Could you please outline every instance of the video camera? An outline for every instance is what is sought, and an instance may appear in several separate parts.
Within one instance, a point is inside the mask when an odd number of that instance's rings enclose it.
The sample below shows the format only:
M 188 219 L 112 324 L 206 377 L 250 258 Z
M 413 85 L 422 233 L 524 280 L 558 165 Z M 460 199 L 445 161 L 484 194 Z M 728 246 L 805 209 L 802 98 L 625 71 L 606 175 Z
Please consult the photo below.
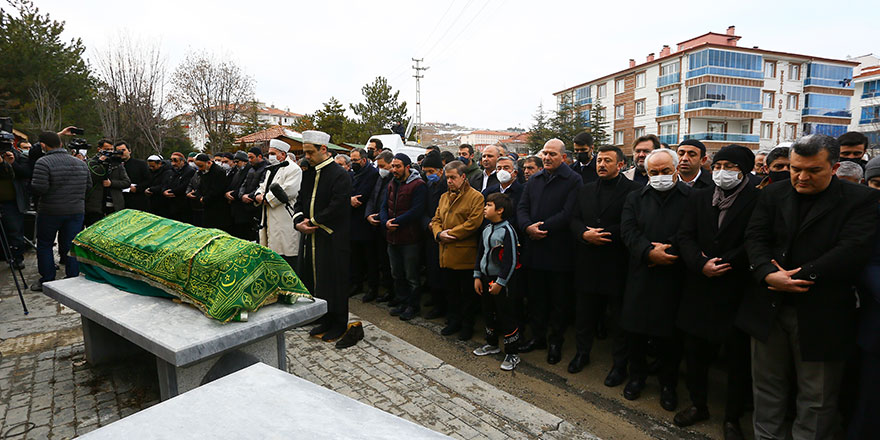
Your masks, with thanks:
M 0 117 L 0 153 L 14 150 L 13 149 L 14 140 L 15 138 L 13 133 L 13 120 L 9 117 Z

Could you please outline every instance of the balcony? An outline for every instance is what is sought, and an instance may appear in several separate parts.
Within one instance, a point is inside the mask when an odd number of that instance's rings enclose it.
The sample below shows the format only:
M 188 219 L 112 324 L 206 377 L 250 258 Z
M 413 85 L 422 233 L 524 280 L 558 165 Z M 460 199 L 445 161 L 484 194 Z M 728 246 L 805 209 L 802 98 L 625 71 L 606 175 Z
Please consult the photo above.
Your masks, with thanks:
M 663 87 L 667 85 L 679 83 L 680 81 L 680 72 L 676 72 L 663 76 L 659 77 L 657 81 L 657 87 Z
M 867 99 L 875 97 L 880 97 L 880 90 L 872 90 L 866 92 L 861 95 L 861 99 Z
M 707 66 L 688 71 L 686 76 L 688 79 L 706 75 L 714 75 L 745 78 L 756 79 L 763 79 L 763 72 L 759 70 L 748 70 L 709 66 Z
M 852 115 L 850 110 L 844 109 L 813 108 L 804 108 L 802 111 L 802 115 L 807 116 L 819 116 L 832 117 L 851 118 Z
M 762 107 L 761 103 L 740 102 L 721 100 L 702 100 L 700 101 L 690 102 L 686 104 L 686 110 L 692 110 L 705 108 L 739 110 L 754 111 L 762 111 Z
M 880 117 L 876 118 L 870 118 L 860 119 L 859 123 L 860 125 L 873 124 L 880 123 Z
M 665 134 L 667 135 L 662 135 L 658 136 L 659 139 L 661 143 L 664 143 L 668 145 L 674 145 L 678 144 L 678 135 L 676 134 Z
M 675 114 L 679 114 L 679 104 L 677 103 L 675 104 L 671 104 L 657 107 L 657 117 Z
M 592 104 L 592 98 L 588 97 L 588 98 L 579 99 L 574 102 L 574 105 L 578 107 Z
M 693 133 L 684 135 L 684 140 L 715 141 L 734 142 L 755 143 L 759 142 L 759 135 L 754 134 L 732 133 L 705 132 L 703 133 Z
M 853 89 L 852 79 L 842 79 L 838 80 L 821 78 L 806 78 L 804 82 L 804 86 L 817 86 L 839 88 Z

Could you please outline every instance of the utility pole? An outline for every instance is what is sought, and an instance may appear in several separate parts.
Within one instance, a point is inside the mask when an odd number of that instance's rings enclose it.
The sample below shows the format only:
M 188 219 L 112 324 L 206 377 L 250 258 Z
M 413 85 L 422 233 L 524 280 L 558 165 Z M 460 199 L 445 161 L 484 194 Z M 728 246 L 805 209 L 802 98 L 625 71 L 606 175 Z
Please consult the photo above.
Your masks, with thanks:
M 417 132 L 417 142 L 421 145 L 422 137 L 422 118 L 421 113 L 420 90 L 420 79 L 424 78 L 422 72 L 429 69 L 429 67 L 421 67 L 419 63 L 423 62 L 423 58 L 419 59 L 411 58 L 416 63 L 412 67 L 415 71 L 415 75 L 413 75 L 416 80 L 416 111 L 415 115 Z

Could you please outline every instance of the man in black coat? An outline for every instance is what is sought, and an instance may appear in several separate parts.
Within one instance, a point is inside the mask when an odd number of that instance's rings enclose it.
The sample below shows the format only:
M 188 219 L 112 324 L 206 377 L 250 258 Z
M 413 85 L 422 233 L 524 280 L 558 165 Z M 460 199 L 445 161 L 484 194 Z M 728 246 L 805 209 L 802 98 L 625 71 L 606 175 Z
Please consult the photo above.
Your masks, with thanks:
M 488 187 L 482 191 L 484 198 L 493 193 L 502 193 L 506 194 L 510 197 L 514 207 L 518 206 L 520 200 L 524 189 L 524 185 L 518 181 L 518 173 L 515 161 L 509 156 L 502 156 L 496 162 L 496 170 L 495 175 L 500 183 Z M 516 218 L 513 215 L 510 219 L 511 225 L 516 229 L 518 229 Z
M 480 164 L 482 171 L 478 174 L 474 175 L 469 181 L 471 187 L 481 192 L 487 188 L 498 184 L 499 182 L 496 173 L 497 160 L 502 156 L 503 150 L 498 145 L 490 145 L 485 147 L 481 153 Z
M 255 225 L 253 210 L 252 211 L 253 203 L 245 204 L 240 197 L 240 191 L 252 168 L 249 162 L 248 154 L 239 150 L 233 155 L 233 167 L 229 174 L 229 185 L 224 196 L 230 207 L 231 220 L 230 233 L 235 237 L 250 241 L 254 241 L 256 238 L 254 233 Z
M 630 255 L 621 319 L 621 328 L 628 332 L 630 379 L 624 390 L 624 397 L 631 401 L 637 399 L 644 388 L 648 371 L 646 359 L 648 339 L 653 339 L 657 347 L 660 366 L 658 377 L 661 387 L 661 406 L 668 411 L 673 411 L 677 405 L 676 389 L 681 352 L 681 342 L 675 323 L 683 279 L 683 268 L 678 259 L 675 243 L 675 235 L 681 222 L 691 189 L 679 179 L 677 168 L 677 156 L 672 150 L 662 148 L 653 151 L 646 157 L 645 164 L 649 179 L 648 186 L 627 196 L 621 219 L 621 233 Z
M 258 147 L 252 147 L 247 154 L 247 158 L 249 167 L 245 177 L 237 192 L 237 199 L 242 202 L 240 211 L 233 214 L 234 221 L 242 222 L 247 221 L 249 230 L 241 232 L 249 237 L 250 241 L 257 239 L 256 229 L 261 213 L 261 208 L 254 205 L 256 193 L 265 176 L 269 164 L 264 158 L 262 150 Z M 243 228 L 245 223 L 241 223 Z
M 746 293 L 736 323 L 752 336 L 752 365 L 755 414 L 754 427 L 756 438 L 833 438 L 837 430 L 837 408 L 845 361 L 854 348 L 856 316 L 855 272 L 865 264 L 872 251 L 877 223 L 877 203 L 880 193 L 869 188 L 836 179 L 834 172 L 838 166 L 839 146 L 834 138 L 823 135 L 811 135 L 798 139 L 791 148 L 790 159 L 791 181 L 773 183 L 762 190 L 746 233 L 746 248 L 754 278 L 760 284 Z M 794 395 L 797 400 L 796 417 L 790 429 L 785 418 L 789 401 Z
M 682 182 L 696 190 L 714 186 L 711 175 L 702 169 L 708 159 L 705 146 L 701 141 L 690 139 L 680 143 L 677 149 L 679 160 L 678 169 Z
M 361 292 L 365 280 L 369 289 L 363 299 L 364 303 L 378 298 L 379 279 L 378 262 L 375 257 L 377 242 L 373 227 L 368 222 L 366 218 L 366 205 L 371 192 L 379 179 L 379 174 L 376 168 L 368 164 L 366 151 L 361 148 L 355 148 L 350 152 L 351 168 L 353 175 L 350 199 L 351 209 L 351 274 L 352 288 L 351 295 Z
M 574 150 L 576 162 L 571 166 L 572 170 L 581 175 L 584 184 L 595 182 L 598 178 L 596 166 L 596 159 L 593 155 L 594 143 L 592 135 L 587 132 L 582 132 L 575 136 L 573 140 Z
M 171 166 L 163 160 L 157 156 L 151 156 L 154 160 L 147 161 L 150 172 L 150 176 L 149 180 L 141 182 L 139 191 L 148 198 L 149 202 L 144 204 L 149 206 L 149 212 L 153 214 L 167 218 L 170 218 L 170 201 L 162 195 L 163 188 L 168 186 L 172 178 L 174 173 Z
M 222 167 L 211 161 L 207 154 L 201 153 L 196 158 L 195 162 L 201 174 L 199 179 L 198 192 L 198 200 L 204 208 L 203 227 L 220 229 L 225 231 L 231 222 L 231 215 L 224 196 L 228 183 L 226 173 Z
M 391 164 L 394 155 L 389 151 L 381 151 L 375 157 L 374 166 L 380 175 L 371 191 L 365 209 L 365 217 L 373 229 L 377 253 L 376 258 L 379 265 L 380 285 L 386 288 L 386 294 L 378 298 L 378 302 L 388 302 L 394 298 L 393 283 L 391 272 L 384 226 L 379 218 L 379 213 L 382 201 L 387 199 L 387 189 L 393 177 L 391 173 Z
M 573 263 L 571 256 L 574 251 L 570 233 L 570 221 L 578 188 L 582 185 L 581 177 L 563 162 L 566 156 L 564 143 L 558 139 L 551 139 L 544 144 L 542 155 L 544 168 L 528 180 L 518 205 L 517 222 L 524 232 L 527 252 L 523 257 L 529 267 L 528 309 L 533 313 L 530 317 L 533 339 L 524 344 L 521 351 L 525 352 L 545 347 L 549 343 L 547 361 L 551 364 L 559 363 L 564 332 L 573 301 L 571 286 Z M 548 339 L 547 334 L 548 325 L 552 328 Z
M 116 151 L 122 152 L 125 170 L 128 175 L 131 182 L 131 186 L 129 192 L 124 193 L 125 208 L 146 211 L 149 209 L 148 198 L 144 192 L 152 178 L 150 170 L 146 161 L 131 157 L 131 152 L 127 145 L 123 142 L 116 143 Z
M 603 147 L 598 150 L 596 161 L 598 180 L 584 185 L 578 191 L 571 222 L 571 230 L 577 242 L 576 249 L 576 294 L 575 323 L 577 346 L 577 354 L 569 364 L 568 371 L 574 373 L 580 372 L 589 361 L 595 332 L 599 320 L 603 319 L 607 304 L 609 304 L 613 321 L 619 322 L 624 288 L 627 272 L 627 250 L 621 237 L 621 217 L 624 203 L 629 193 L 645 187 L 622 176 L 622 171 L 626 164 L 623 152 L 617 147 Z M 625 336 L 615 324 L 612 344 L 613 366 L 605 381 L 607 386 L 617 386 L 625 380 L 627 368 L 627 350 Z
M 439 244 L 435 239 L 430 227 L 430 223 L 436 213 L 441 196 L 448 191 L 448 186 L 444 172 L 444 164 L 440 154 L 436 152 L 428 152 L 422 164 L 422 169 L 426 182 L 428 192 L 425 211 L 421 223 L 421 228 L 424 232 L 426 277 L 426 289 L 430 295 L 433 309 L 425 315 L 426 319 L 434 319 L 444 317 L 447 311 L 446 298 L 439 260 Z
M 174 152 L 171 157 L 172 171 L 173 173 L 169 182 L 161 192 L 161 196 L 167 200 L 170 206 L 170 218 L 181 222 L 190 223 L 191 220 L 189 203 L 187 197 L 187 189 L 196 170 L 188 165 L 186 158 L 179 152 Z
M 311 166 L 303 175 L 300 193 L 296 200 L 294 220 L 297 230 L 303 234 L 299 256 L 300 277 L 310 292 L 315 296 L 327 301 L 328 311 L 310 332 L 312 336 L 321 336 L 323 340 L 329 342 L 340 338 L 347 330 L 348 308 L 350 249 L 350 221 L 352 181 L 350 175 L 332 159 L 327 149 L 330 136 L 325 133 L 310 130 L 303 132 L 303 151 Z
M 749 396 L 750 377 L 749 364 L 749 336 L 733 326 L 744 291 L 752 286 L 744 244 L 744 235 L 759 193 L 748 178 L 754 166 L 754 155 L 748 148 L 737 145 L 727 145 L 713 156 L 713 179 L 718 186 L 695 191 L 691 197 L 678 234 L 679 253 L 686 267 L 685 284 L 678 312 L 677 326 L 685 332 L 685 356 L 687 368 L 687 383 L 692 405 L 677 414 L 674 419 L 676 425 L 683 427 L 709 419 L 707 396 L 709 366 L 723 344 L 726 348 L 727 368 L 727 396 L 723 430 L 725 439 L 744 438 L 739 423 Z

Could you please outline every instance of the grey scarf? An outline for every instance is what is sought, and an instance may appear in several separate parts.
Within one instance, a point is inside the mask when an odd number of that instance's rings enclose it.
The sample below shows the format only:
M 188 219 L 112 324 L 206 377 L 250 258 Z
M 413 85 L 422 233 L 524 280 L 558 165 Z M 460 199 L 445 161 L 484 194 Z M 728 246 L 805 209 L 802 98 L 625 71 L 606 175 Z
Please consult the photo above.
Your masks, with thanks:
M 712 206 L 719 208 L 718 225 L 720 229 L 727 211 L 734 203 L 739 194 L 749 183 L 747 176 L 744 175 L 742 181 L 730 195 L 725 196 L 723 190 L 716 185 L 712 201 Z

